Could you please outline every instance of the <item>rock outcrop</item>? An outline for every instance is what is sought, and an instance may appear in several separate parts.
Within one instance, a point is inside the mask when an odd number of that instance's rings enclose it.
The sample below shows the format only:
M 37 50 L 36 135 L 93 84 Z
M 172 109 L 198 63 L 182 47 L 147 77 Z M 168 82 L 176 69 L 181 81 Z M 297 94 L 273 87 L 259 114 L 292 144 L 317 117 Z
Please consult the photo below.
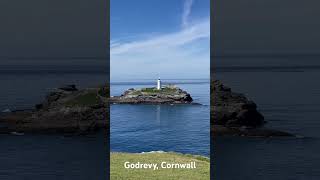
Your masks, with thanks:
M 77 90 L 74 85 L 67 88 L 60 88 L 48 94 L 43 103 L 36 105 L 36 109 L 29 111 L 18 111 L 0 114 L 0 124 L 3 124 L 0 128 L 0 133 L 16 132 L 55 133 L 89 133 L 101 129 L 106 128 L 107 122 L 106 120 L 108 116 L 108 103 L 105 103 L 107 98 L 105 96 L 101 95 L 105 88 L 100 88 Z
M 257 107 L 255 103 L 247 98 L 242 94 L 236 93 L 231 91 L 231 88 L 227 87 L 217 80 L 214 80 L 212 87 L 213 87 L 212 91 L 212 103 L 213 123 L 216 124 L 225 126 L 230 127 L 241 127 L 239 126 L 257 127 L 261 126 L 265 123 L 264 118 L 261 113 L 257 111 Z
M 266 122 L 262 114 L 257 110 L 257 106 L 254 102 L 250 100 L 242 94 L 233 92 L 230 88 L 226 86 L 217 80 L 213 80 L 211 86 L 211 93 L 212 97 L 211 102 L 211 129 L 214 135 L 230 135 L 243 136 L 262 137 L 285 136 L 291 136 L 291 134 L 284 132 L 279 131 L 265 128 L 263 126 Z
M 157 88 L 151 88 L 133 89 L 129 89 L 122 94 L 121 96 L 115 96 L 110 98 L 110 103 L 119 104 L 188 104 L 192 103 L 193 100 L 190 94 L 177 87 L 173 86 L 168 86 L 163 88 L 160 90 L 155 89 Z

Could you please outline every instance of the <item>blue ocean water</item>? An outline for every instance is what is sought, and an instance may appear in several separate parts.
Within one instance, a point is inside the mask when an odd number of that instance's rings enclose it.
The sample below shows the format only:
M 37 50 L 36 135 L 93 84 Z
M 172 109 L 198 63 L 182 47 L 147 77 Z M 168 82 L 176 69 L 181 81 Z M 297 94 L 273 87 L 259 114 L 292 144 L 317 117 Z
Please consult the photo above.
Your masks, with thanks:
M 268 122 L 266 126 L 273 129 L 289 132 L 298 136 L 300 138 L 269 138 L 223 137 L 216 137 L 214 140 L 214 157 L 212 162 L 215 166 L 214 170 L 215 178 L 220 180 L 239 179 L 254 180 L 258 179 L 265 180 L 315 180 L 320 179 L 320 140 L 320 123 L 319 119 L 320 115 L 320 76 L 319 57 L 285 57 L 281 58 L 267 57 L 254 57 L 250 59 L 243 57 L 239 58 L 235 57 L 231 60 L 226 58 L 224 62 L 233 62 L 233 66 L 222 68 L 217 67 L 215 77 L 221 80 L 227 85 L 237 92 L 243 93 L 257 104 L 258 108 L 265 117 Z M 248 63 L 243 62 L 244 58 Z
M 111 113 L 113 117 L 118 116 L 118 123 L 111 122 L 111 137 L 112 151 L 123 151 L 138 152 L 155 150 L 173 151 L 209 155 L 209 80 L 174 80 L 169 82 L 177 83 L 181 87 L 191 93 L 196 102 L 204 104 L 203 106 L 179 106 L 175 107 L 169 106 L 127 106 L 129 108 L 112 106 Z M 107 148 L 107 137 L 100 133 L 86 137 L 76 136 L 66 137 L 59 135 L 36 135 L 26 134 L 22 136 L 6 135 L 0 135 L 0 179 L 40 179 L 104 179 L 106 166 Z M 67 84 L 76 84 L 79 88 L 92 87 L 106 83 L 108 79 L 108 73 L 106 68 L 90 66 L 18 66 L 0 66 L 0 110 L 32 109 L 36 104 L 42 101 L 46 94 L 55 88 Z M 118 82 L 117 86 L 112 86 L 112 93 L 117 94 L 130 87 L 136 87 L 153 85 L 153 81 L 149 80 L 141 82 Z M 140 118 L 136 121 L 140 115 L 149 118 Z M 116 137 L 119 142 L 113 141 Z
M 210 89 L 209 91 L 210 84 L 209 80 L 185 80 L 163 79 L 164 84 L 168 83 L 175 84 L 190 93 L 194 101 L 203 105 L 129 105 L 119 104 L 111 105 L 110 111 L 111 131 L 110 144 L 111 142 L 111 151 L 122 152 L 135 152 L 162 151 L 173 151 L 183 153 L 195 154 L 208 156 L 210 147 L 210 113 Z M 154 87 L 156 82 L 155 80 L 140 80 L 132 82 L 111 82 L 111 95 L 119 95 L 129 88 Z
M 19 180 L 23 179 L 38 180 L 75 179 L 79 180 L 96 179 L 107 179 L 106 165 L 108 148 L 107 147 L 107 138 L 103 132 L 88 136 L 74 136 L 66 137 L 62 135 L 37 135 L 27 134 L 20 136 L 0 134 L 0 180 Z M 33 109 L 34 105 L 42 101 L 46 94 L 56 88 L 66 84 L 76 84 L 79 88 L 92 87 L 106 83 L 108 79 L 107 70 L 100 67 L 80 66 L 54 66 L 50 65 L 42 66 L 21 65 L 11 66 L 6 65 L 0 66 L 0 111 L 7 109 L 13 110 L 26 109 Z
M 0 135 L 0 180 L 19 180 L 23 179 L 28 180 L 55 180 L 59 179 L 64 180 L 75 179 L 79 180 L 98 179 L 107 179 L 107 151 L 108 153 L 106 138 L 102 132 L 91 136 L 73 136 L 67 137 L 60 135 L 30 135 L 30 134 L 21 136 L 7 135 Z
M 236 91 L 243 93 L 256 102 L 260 111 L 264 114 L 270 128 L 281 130 L 304 136 L 306 138 L 276 138 L 266 139 L 237 137 L 216 137 L 213 144 L 215 157 L 212 162 L 215 166 L 214 171 L 218 180 L 241 179 L 253 180 L 258 179 L 280 179 L 317 180 L 320 176 L 320 158 L 319 154 L 320 146 L 319 120 L 320 114 L 320 68 L 308 68 L 319 62 L 317 57 L 306 69 L 300 66 L 306 62 L 289 59 L 282 63 L 277 59 L 272 63 L 285 68 L 240 68 L 235 67 L 231 70 L 220 70 L 215 76 Z M 98 179 L 103 176 L 96 169 L 106 162 L 102 157 L 106 151 L 104 137 L 100 134 L 93 138 L 50 136 L 40 136 L 26 135 L 22 136 L 0 135 L 0 152 L 1 156 L 0 179 L 21 179 L 26 176 L 32 179 L 46 179 L 69 178 L 85 179 L 89 177 L 93 179 Z M 157 123 L 157 107 L 148 106 L 149 118 L 134 122 L 130 125 L 132 119 L 142 115 L 133 105 L 129 114 L 117 106 L 114 110 L 123 112 L 124 121 L 116 125 L 119 129 L 110 129 L 115 131 L 122 143 L 117 144 L 112 138 L 116 138 L 111 133 L 112 151 L 125 151 L 121 147 L 137 152 L 155 150 L 174 150 L 197 154 L 208 154 L 208 146 L 203 146 L 196 140 L 205 129 L 198 130 L 201 125 L 198 117 L 191 119 L 176 119 L 176 121 L 165 121 L 165 112 L 173 114 L 177 110 L 184 118 L 192 114 L 201 117 L 200 111 L 207 106 L 199 108 L 199 113 L 195 110 L 177 109 L 173 112 L 171 107 L 160 107 L 161 123 Z M 76 84 L 82 87 L 94 86 L 105 83 L 107 78 L 106 72 L 98 71 L 86 71 L 86 66 L 80 71 L 70 71 L 70 66 L 62 70 L 50 71 L 40 70 L 41 73 L 17 70 L 3 71 L 0 65 L 0 101 L 0 109 L 19 109 L 32 108 L 34 104 L 42 100 L 47 92 L 63 84 Z M 192 94 L 196 102 L 208 105 L 207 92 L 209 83 L 193 82 L 181 82 L 181 80 L 171 80 Z M 153 86 L 155 80 L 145 80 L 140 82 L 116 82 L 110 92 L 115 95 L 130 87 Z M 189 141 L 187 132 L 181 135 L 168 127 L 170 123 L 175 125 L 177 129 L 188 132 L 193 140 Z M 150 142 L 146 149 L 137 149 L 141 143 Z M 177 138 L 161 133 L 161 126 L 165 133 L 177 136 Z M 285 65 L 289 64 L 300 67 L 291 69 Z M 181 145 L 172 146 L 175 141 Z M 162 136 L 162 140 L 158 137 L 151 134 Z M 134 137 L 135 130 L 139 136 Z M 260 62 L 270 62 L 264 59 Z M 124 123 L 129 124 L 126 129 Z M 86 164 L 85 168 L 80 164 Z M 168 141 L 163 139 L 169 137 Z

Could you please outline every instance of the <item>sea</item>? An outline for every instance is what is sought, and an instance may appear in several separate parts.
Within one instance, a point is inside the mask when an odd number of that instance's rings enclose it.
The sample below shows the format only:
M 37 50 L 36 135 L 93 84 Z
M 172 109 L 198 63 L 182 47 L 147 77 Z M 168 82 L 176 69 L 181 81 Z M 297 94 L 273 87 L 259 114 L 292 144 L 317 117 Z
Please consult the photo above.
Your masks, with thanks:
M 107 155 L 108 157 L 107 138 L 102 131 L 97 134 L 85 136 L 42 135 L 29 134 L 19 135 L 8 135 L 0 134 L 0 180 L 44 180 L 66 180 L 75 179 L 79 180 L 98 179 L 107 179 Z M 107 83 L 108 75 L 107 67 L 100 66 L 48 65 L 43 65 L 0 65 L 0 111 L 9 111 L 27 109 L 33 109 L 34 105 L 42 101 L 47 93 L 58 87 L 70 84 L 76 84 L 79 88 L 92 87 Z
M 271 57 L 233 57 L 224 61 L 229 63 L 217 65 L 214 78 L 221 80 L 236 92 L 243 93 L 257 104 L 259 110 L 265 117 L 267 127 L 292 133 L 297 137 L 265 138 L 227 137 L 214 137 L 213 142 L 213 169 L 214 179 L 223 180 L 271 180 L 316 180 L 320 179 L 320 85 L 320 57 L 316 56 L 282 57 Z M 111 110 L 111 150 L 125 152 L 170 151 L 176 151 L 184 153 L 208 155 L 209 151 L 208 121 L 207 116 L 209 102 L 208 97 L 208 80 L 163 80 L 164 83 L 174 83 L 191 93 L 195 101 L 204 105 L 198 106 L 112 105 Z M 105 165 L 106 147 L 105 137 L 101 134 L 80 137 L 76 136 L 67 137 L 59 135 L 34 135 L 26 134 L 21 136 L 9 135 L 0 135 L 0 179 L 33 179 L 101 179 L 105 176 L 103 169 Z M 77 84 L 80 88 L 99 85 L 105 83 L 108 78 L 107 72 L 99 67 L 77 66 L 18 66 L 0 65 L 0 110 L 29 109 L 42 100 L 49 91 L 64 84 Z M 135 81 L 120 81 L 112 82 L 111 89 L 112 95 L 118 95 L 130 87 L 154 86 L 155 81 L 151 79 L 146 79 Z
M 174 84 L 191 94 L 193 102 L 201 104 L 199 105 L 136 105 L 114 104 L 110 106 L 110 121 L 111 135 L 110 139 L 111 151 L 118 152 L 128 152 L 137 153 L 155 151 L 175 152 L 199 155 L 209 156 L 210 150 L 210 79 L 162 79 L 162 85 Z M 130 88 L 156 87 L 156 79 L 141 79 L 130 81 L 111 81 L 111 95 L 116 96 L 120 95 L 126 90 Z
M 173 79 L 169 80 L 163 79 L 164 84 L 173 83 L 190 93 L 195 101 L 202 105 L 115 105 L 111 105 L 111 135 L 110 139 L 111 151 L 127 152 L 171 151 L 208 156 L 210 147 L 209 126 L 210 119 L 209 115 L 210 105 L 209 79 Z M 108 154 L 107 143 L 107 137 L 102 133 L 91 135 L 83 136 L 43 135 L 30 134 L 18 135 L 0 135 L 0 179 L 14 179 L 46 180 L 61 179 L 106 179 L 106 159 Z M 49 92 L 59 87 L 70 84 L 75 84 L 79 88 L 93 87 L 104 84 L 108 81 L 107 67 L 102 66 L 78 65 L 30 65 L 0 65 L 0 111 L 4 112 L 25 109 L 33 109 L 34 105 L 42 101 Z M 111 95 L 119 95 L 128 88 L 135 88 L 155 85 L 156 80 L 146 79 L 132 81 L 116 81 L 111 84 Z
M 214 138 L 213 145 L 214 150 L 212 162 L 214 166 L 213 172 L 215 179 L 220 180 L 313 180 L 320 179 L 320 113 L 320 56 L 289 56 L 275 57 L 269 56 L 265 57 L 231 57 L 220 60 L 221 64 L 215 67 L 214 77 L 222 81 L 234 91 L 245 94 L 249 98 L 257 104 L 259 110 L 264 116 L 267 122 L 266 127 L 291 133 L 297 137 L 252 138 L 242 137 L 218 137 Z

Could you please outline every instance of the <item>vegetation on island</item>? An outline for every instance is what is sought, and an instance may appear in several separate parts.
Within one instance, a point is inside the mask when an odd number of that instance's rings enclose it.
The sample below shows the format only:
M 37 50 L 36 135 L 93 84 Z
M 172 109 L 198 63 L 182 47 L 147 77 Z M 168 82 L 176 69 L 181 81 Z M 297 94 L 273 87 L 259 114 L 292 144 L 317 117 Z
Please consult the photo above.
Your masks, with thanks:
M 98 88 L 87 89 L 86 91 L 80 92 L 75 96 L 64 103 L 66 105 L 64 106 L 70 107 L 81 106 L 79 107 L 91 106 L 98 105 L 96 104 L 102 103 L 101 100 L 101 98 L 105 98 L 106 102 L 109 95 L 109 87 L 107 86 L 101 86 Z
M 96 131 L 106 129 L 109 122 L 107 120 L 109 116 L 109 103 L 108 105 L 109 90 L 109 86 L 101 86 L 97 88 L 89 88 L 78 90 L 75 85 L 68 85 L 57 89 L 56 89 L 47 95 L 43 102 L 35 105 L 35 109 L 15 111 L 1 114 L 0 119 L 0 123 L 6 124 L 0 128 L 0 133 L 9 133 L 14 132 L 29 133 L 43 133 L 84 134 L 98 132 Z
M 113 96 L 108 100 L 113 104 L 195 104 L 197 103 L 192 103 L 193 99 L 189 93 L 173 85 L 166 85 L 168 86 L 164 86 L 160 89 L 155 88 L 157 87 L 151 87 L 136 89 L 131 88 L 122 93 L 120 96 Z
M 205 180 L 210 179 L 210 159 L 202 156 L 188 155 L 170 152 L 171 153 L 161 153 L 157 152 L 153 153 L 114 153 L 116 152 L 110 154 L 110 179 L 129 179 L 133 180 L 148 179 L 152 180 L 155 179 L 179 179 Z M 175 163 L 185 163 L 196 162 L 196 169 L 173 169 L 175 168 L 165 169 L 159 168 L 158 170 L 148 169 L 127 169 L 123 166 L 125 162 L 138 163 L 136 162 L 145 163 L 154 163 L 159 165 L 160 167 L 162 162 Z
M 86 93 L 80 94 L 72 99 L 71 99 L 64 103 L 68 107 L 82 106 L 81 107 L 85 106 L 89 106 L 94 105 L 99 103 L 99 99 L 95 90 L 90 90 L 92 91 L 87 91 Z
M 146 88 L 136 89 L 135 94 L 141 94 L 145 93 L 150 94 L 173 94 L 178 92 L 179 90 L 180 89 L 174 86 L 164 86 L 166 87 L 162 87 L 159 91 L 156 87 L 152 87 Z

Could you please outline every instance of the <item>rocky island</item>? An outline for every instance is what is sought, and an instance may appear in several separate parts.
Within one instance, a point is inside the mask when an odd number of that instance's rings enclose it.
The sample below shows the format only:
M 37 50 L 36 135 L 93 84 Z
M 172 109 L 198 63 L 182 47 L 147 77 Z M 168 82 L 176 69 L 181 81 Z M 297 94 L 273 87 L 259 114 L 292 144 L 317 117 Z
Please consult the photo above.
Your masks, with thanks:
M 211 128 L 213 136 L 227 135 L 244 136 L 263 137 L 284 136 L 292 136 L 291 134 L 284 132 L 265 128 L 263 126 L 266 122 L 263 115 L 257 110 L 257 105 L 242 94 L 234 92 L 230 88 L 226 86 L 218 80 L 214 80 L 211 84 Z
M 183 90 L 173 85 L 169 85 L 158 89 L 159 88 L 153 87 L 148 88 L 134 89 L 132 88 L 125 91 L 122 95 L 118 96 L 114 96 L 110 97 L 110 103 L 117 104 L 190 104 L 194 101 L 193 100 L 190 94 Z
M 96 88 L 89 88 L 78 90 L 73 84 L 56 89 L 48 94 L 42 103 L 35 105 L 35 109 L 0 113 L 0 133 L 70 133 L 83 134 L 95 132 L 102 129 L 106 129 L 108 124 L 109 110 L 109 103 L 114 104 L 195 104 L 190 94 L 183 90 L 173 85 L 155 88 L 129 89 L 119 96 L 109 97 L 109 86 L 103 86 Z M 264 128 L 265 121 L 263 115 L 258 111 L 255 103 L 242 94 L 234 92 L 219 81 L 216 80 L 211 82 L 211 130 L 213 136 L 229 135 L 236 136 L 270 137 L 275 136 L 292 136 L 288 133 Z
M 106 129 L 108 121 L 106 120 L 108 116 L 108 103 L 109 89 L 106 85 L 98 88 L 90 88 L 79 90 L 73 85 L 69 85 L 55 90 L 49 93 L 41 104 L 37 104 L 33 110 L 24 110 L 2 113 L 0 115 L 0 133 L 47 133 L 81 133 L 79 134 L 95 132 L 100 129 Z

